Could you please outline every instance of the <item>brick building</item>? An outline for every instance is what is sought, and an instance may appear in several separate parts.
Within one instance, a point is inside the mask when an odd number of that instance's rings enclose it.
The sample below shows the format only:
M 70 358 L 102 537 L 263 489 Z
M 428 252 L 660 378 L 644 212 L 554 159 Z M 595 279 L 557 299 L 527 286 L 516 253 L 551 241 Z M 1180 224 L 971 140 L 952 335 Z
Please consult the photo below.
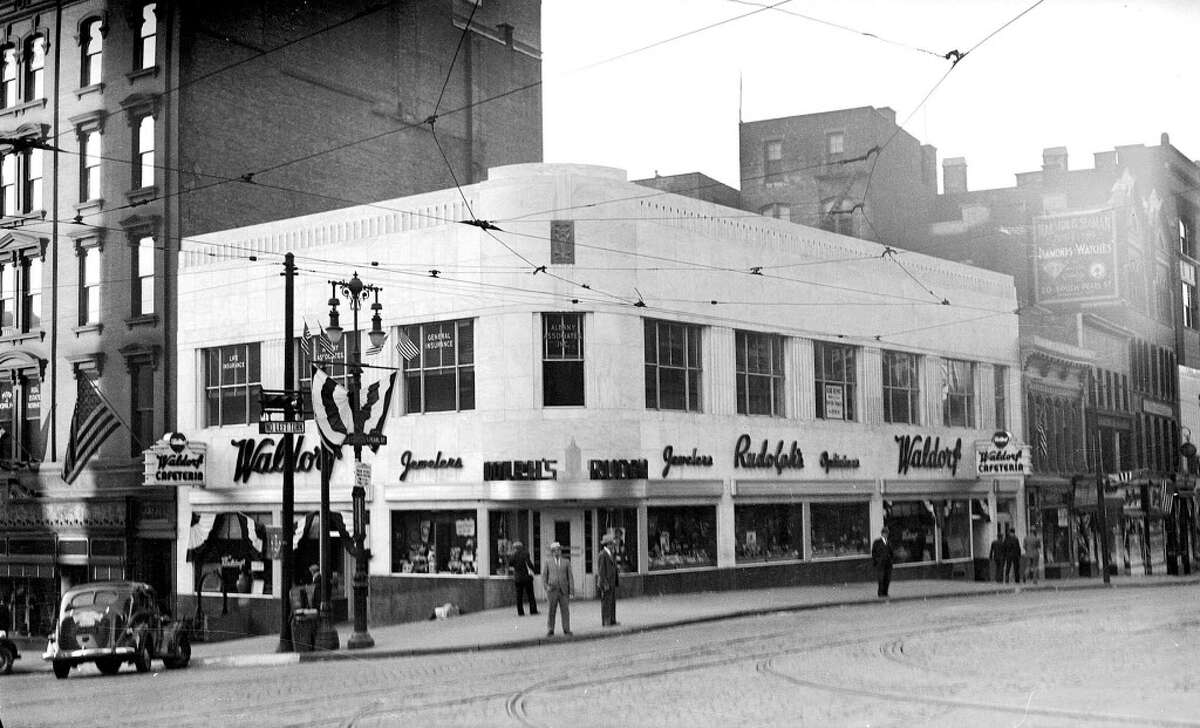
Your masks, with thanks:
M 12 605 L 13 629 L 36 632 L 48 626 L 48 608 L 63 585 L 114 575 L 144 579 L 167 591 L 173 590 L 175 494 L 143 487 L 142 449 L 176 427 L 176 264 L 180 240 L 195 234 L 453 186 L 443 150 L 460 182 L 475 182 L 487 167 L 541 159 L 540 5 L 504 0 L 477 4 L 464 0 L 376 5 L 365 2 L 240 2 L 0 1 L 0 305 L 0 597 Z M 96 388 L 121 422 L 68 487 L 61 474 L 78 395 Z M 470 17 L 470 29 L 450 73 L 450 62 Z M 212 296 L 240 296 L 237 289 L 214 286 Z

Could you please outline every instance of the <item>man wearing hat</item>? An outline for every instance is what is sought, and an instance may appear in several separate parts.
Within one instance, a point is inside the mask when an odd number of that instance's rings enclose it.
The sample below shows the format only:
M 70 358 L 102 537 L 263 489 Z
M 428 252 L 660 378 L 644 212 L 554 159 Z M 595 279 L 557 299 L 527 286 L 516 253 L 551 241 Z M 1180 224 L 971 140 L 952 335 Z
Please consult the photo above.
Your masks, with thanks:
M 528 601 L 530 614 L 535 616 L 539 613 L 536 604 L 533 587 L 533 576 L 536 571 L 528 551 L 520 540 L 513 542 L 513 552 L 509 563 L 512 568 L 516 595 L 517 614 L 523 617 L 525 613 L 524 602 Z
M 611 534 L 606 533 L 601 538 L 602 549 L 599 556 L 596 580 L 596 585 L 601 601 L 601 611 L 602 627 L 618 626 L 615 616 L 616 591 L 618 584 L 618 572 L 614 554 L 614 540 Z
M 555 627 L 556 611 L 560 605 L 562 610 L 562 626 L 564 635 L 571 635 L 569 612 L 569 601 L 573 594 L 573 582 L 569 559 L 563 557 L 561 544 L 556 541 L 550 545 L 551 556 L 543 563 L 542 574 L 543 586 L 547 594 L 548 606 L 547 636 L 553 636 Z

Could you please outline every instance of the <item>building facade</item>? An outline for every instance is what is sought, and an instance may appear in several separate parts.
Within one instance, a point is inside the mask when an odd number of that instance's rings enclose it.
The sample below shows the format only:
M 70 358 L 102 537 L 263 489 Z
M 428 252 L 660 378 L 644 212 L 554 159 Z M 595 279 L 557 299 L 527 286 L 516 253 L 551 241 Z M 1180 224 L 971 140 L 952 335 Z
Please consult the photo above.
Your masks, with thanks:
M 0 598 L 10 604 L 17 633 L 45 631 L 58 593 L 73 583 L 108 577 L 142 578 L 166 593 L 174 590 L 175 504 L 173 491 L 143 488 L 143 450 L 176 426 L 176 272 L 179 241 L 195 233 L 446 187 L 454 179 L 437 147 L 440 143 L 460 179 L 478 180 L 487 166 L 541 159 L 540 8 L 536 3 L 454 1 L 377 5 L 361 2 L 205 3 L 84 0 L 80 2 L 0 2 L 0 405 Z M 62 475 L 78 401 L 88 410 L 95 390 L 120 422 L 68 486 Z M 449 62 L 469 21 L 470 32 L 452 72 Z
M 426 618 L 433 607 L 450 601 L 470 611 L 512 603 L 508 559 L 514 541 L 523 541 L 539 564 L 554 540 L 571 554 L 579 595 L 590 596 L 600 536 L 616 536 L 624 593 L 659 593 L 868 579 L 869 544 L 882 526 L 890 527 L 903 576 L 972 577 L 998 523 L 1023 527 L 1025 450 L 998 430 L 1022 431 L 1015 294 L 1010 277 L 913 254 L 909 270 L 963 306 L 941 306 L 894 265 L 881 265 L 882 246 L 778 220 L 748 220 L 738 210 L 636 186 L 618 170 L 570 165 L 518 165 L 495 169 L 477 185 L 200 236 L 185 243 L 180 279 L 180 432 L 206 448 L 206 487 L 181 486 L 176 521 L 191 548 L 176 555 L 177 582 L 193 586 L 207 614 L 220 613 L 221 588 L 231 592 L 239 569 L 252 574 L 251 587 L 228 600 L 221 630 L 277 630 L 279 571 L 263 541 L 281 519 L 279 440 L 259 434 L 256 391 L 282 388 L 284 346 L 294 346 L 306 372 L 302 341 L 284 342 L 281 255 L 297 254 L 295 330 L 317 332 L 328 319 L 329 280 L 358 275 L 378 287 L 389 344 L 368 362 L 399 374 L 383 431 L 388 443 L 363 458 L 369 465 L 370 619 L 375 623 Z M 296 572 L 314 560 L 320 455 L 315 424 L 307 423 L 296 475 Z M 348 537 L 355 468 L 348 454 L 333 462 L 331 494 L 338 545 Z M 407 360 L 391 345 L 404 335 L 420 352 Z M 335 547 L 342 592 L 352 562 Z M 360 344 L 348 333 L 332 359 Z

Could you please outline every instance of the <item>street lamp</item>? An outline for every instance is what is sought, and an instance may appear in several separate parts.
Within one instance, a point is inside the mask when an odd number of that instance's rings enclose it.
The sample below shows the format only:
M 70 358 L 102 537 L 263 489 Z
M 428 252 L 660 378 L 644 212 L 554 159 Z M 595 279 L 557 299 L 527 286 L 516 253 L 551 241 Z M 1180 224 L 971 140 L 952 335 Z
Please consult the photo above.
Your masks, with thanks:
M 364 544 L 366 519 L 365 490 L 357 480 L 363 445 L 369 442 L 363 431 L 364 418 L 360 410 L 360 395 L 362 367 L 360 348 L 355 346 L 347 366 L 350 375 L 349 398 L 353 419 L 353 433 L 347 436 L 347 442 L 354 447 L 356 482 L 352 491 L 354 522 L 354 554 L 356 563 L 352 586 L 354 631 L 347 643 L 349 650 L 374 646 L 374 641 L 367 629 L 366 604 L 368 588 L 367 563 L 368 554 Z M 372 324 L 368 337 L 373 347 L 382 347 L 387 335 L 382 329 L 381 306 L 378 299 L 381 288 L 363 283 L 355 271 L 350 281 L 330 281 L 332 292 L 330 300 L 330 323 L 325 332 L 335 346 L 341 339 L 343 331 L 339 324 L 337 308 L 339 294 L 348 300 L 352 312 L 353 334 L 358 334 L 358 315 L 364 301 L 373 296 L 374 300 L 370 307 L 373 311 Z M 328 575 L 322 566 L 323 594 L 328 594 Z M 327 600 L 323 600 L 321 606 L 323 620 L 327 619 Z M 322 490 L 323 508 L 327 506 L 328 488 Z M 327 529 L 323 528 L 322 537 L 324 543 L 328 538 Z

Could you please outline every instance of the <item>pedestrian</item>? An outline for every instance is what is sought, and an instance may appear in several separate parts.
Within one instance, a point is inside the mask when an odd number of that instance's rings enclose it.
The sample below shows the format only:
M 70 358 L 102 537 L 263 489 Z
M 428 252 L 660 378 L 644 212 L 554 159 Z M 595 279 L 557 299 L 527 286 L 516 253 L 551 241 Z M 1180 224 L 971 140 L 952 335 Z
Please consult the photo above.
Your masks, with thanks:
M 892 547 L 888 539 L 889 531 L 885 526 L 880 533 L 880 537 L 874 541 L 871 551 L 872 557 L 872 562 L 876 572 L 878 587 L 877 595 L 881 598 L 887 598 L 888 594 L 893 565 L 894 555 Z
M 601 614 L 602 626 L 609 627 L 619 625 L 615 618 L 616 592 L 619 580 L 617 565 L 613 551 L 614 547 L 614 538 L 607 533 L 601 537 L 602 548 L 599 556 L 596 580 L 596 585 L 601 601 Z
M 542 573 L 543 586 L 547 595 L 548 607 L 547 636 L 554 636 L 556 612 L 561 606 L 563 634 L 572 635 L 570 628 L 569 601 L 573 594 L 573 582 L 569 559 L 563 557 L 561 544 L 556 541 L 550 545 L 551 557 L 543 564 Z
M 1035 525 L 1029 531 L 1023 541 L 1024 553 L 1023 557 L 1026 582 L 1039 583 L 1039 565 L 1042 543 Z
M 312 564 L 309 568 L 310 577 L 309 584 L 309 600 L 310 608 L 319 609 L 322 598 L 320 567 L 316 564 Z
M 1002 531 L 999 527 L 991 544 L 988 557 L 992 567 L 993 578 L 995 582 L 1000 583 L 1004 582 L 1004 543 Z
M 513 570 L 513 575 L 516 598 L 517 614 L 524 617 L 525 611 L 524 602 L 528 602 L 530 615 L 538 615 L 533 586 L 533 574 L 537 572 L 531 559 L 529 552 L 520 540 L 513 543 L 514 551 L 510 558 L 509 563 Z
M 1004 541 L 1005 569 L 1005 582 L 1011 573 L 1013 583 L 1020 583 L 1021 545 L 1013 529 L 1009 527 Z

